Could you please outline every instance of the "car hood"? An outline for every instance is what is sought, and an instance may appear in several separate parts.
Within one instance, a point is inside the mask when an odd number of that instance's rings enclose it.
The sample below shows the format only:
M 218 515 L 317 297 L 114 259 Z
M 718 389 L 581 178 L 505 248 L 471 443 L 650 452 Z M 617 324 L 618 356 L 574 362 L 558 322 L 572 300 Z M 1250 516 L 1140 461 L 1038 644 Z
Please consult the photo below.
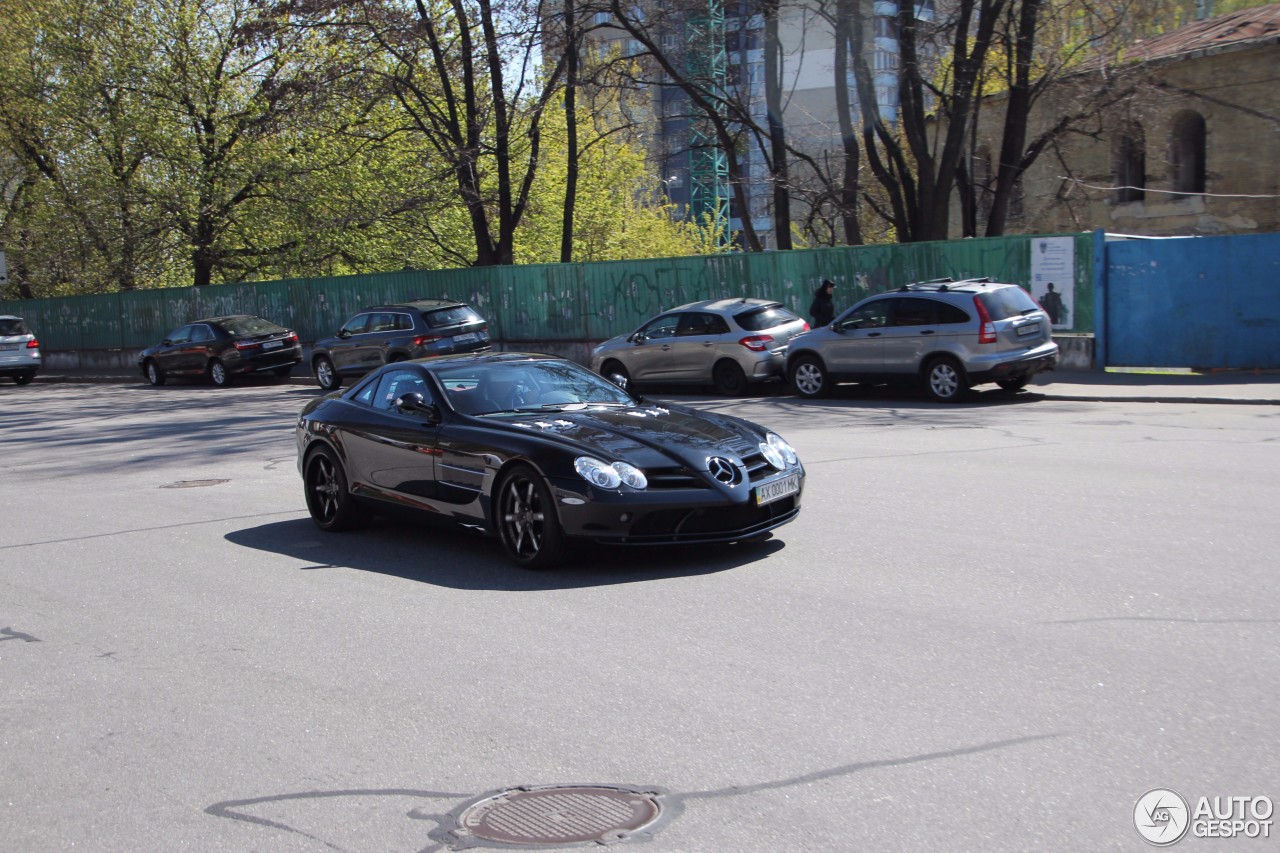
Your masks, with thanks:
M 704 412 L 673 405 L 646 404 L 628 408 L 601 408 L 485 418 L 502 423 L 506 428 L 540 434 L 559 444 L 573 446 L 576 452 L 599 457 L 604 461 L 625 461 L 642 468 L 679 464 L 706 471 L 708 458 L 719 455 L 740 459 L 744 454 L 756 452 L 766 433 L 761 427 L 731 416 Z

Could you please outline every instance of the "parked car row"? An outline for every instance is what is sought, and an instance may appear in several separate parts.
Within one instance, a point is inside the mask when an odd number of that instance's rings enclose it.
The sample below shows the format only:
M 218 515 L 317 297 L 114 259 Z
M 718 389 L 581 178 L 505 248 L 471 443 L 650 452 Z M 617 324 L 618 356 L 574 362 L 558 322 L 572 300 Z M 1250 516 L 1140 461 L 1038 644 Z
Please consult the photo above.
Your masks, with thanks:
M 814 329 L 777 302 L 748 298 L 693 303 L 664 312 L 629 334 L 608 340 L 593 350 L 591 368 L 622 383 L 712 385 L 722 394 L 737 395 L 751 383 L 783 378 L 801 398 L 825 397 L 840 382 L 867 384 L 918 383 L 938 402 L 960 401 L 973 386 L 992 382 L 1009 391 L 1021 389 L 1037 373 L 1055 368 L 1058 355 L 1048 315 L 1023 288 L 982 278 L 959 281 L 944 279 L 906 285 L 897 290 L 867 297 L 836 316 L 830 324 Z

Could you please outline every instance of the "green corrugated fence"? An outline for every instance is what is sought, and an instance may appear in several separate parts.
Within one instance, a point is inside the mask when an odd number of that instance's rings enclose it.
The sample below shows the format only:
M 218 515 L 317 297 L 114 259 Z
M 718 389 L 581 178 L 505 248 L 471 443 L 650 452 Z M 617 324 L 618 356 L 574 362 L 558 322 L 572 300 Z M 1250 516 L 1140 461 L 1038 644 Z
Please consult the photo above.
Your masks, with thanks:
M 980 276 L 1029 286 L 1035 237 L 1017 236 L 985 239 L 610 262 L 400 272 L 167 289 L 34 300 L 0 300 L 0 312 L 25 316 L 47 350 L 137 350 L 158 342 L 169 330 L 198 318 L 234 313 L 255 313 L 296 330 L 306 343 L 331 335 L 353 312 L 371 305 L 422 297 L 448 297 L 470 303 L 489 320 L 493 339 L 509 348 L 560 343 L 593 343 L 629 331 L 659 311 L 704 298 L 749 296 L 777 299 L 805 318 L 812 294 L 823 279 L 835 280 L 838 310 L 865 296 L 913 281 Z M 1074 236 L 1075 310 L 1068 332 L 1093 332 L 1092 234 Z

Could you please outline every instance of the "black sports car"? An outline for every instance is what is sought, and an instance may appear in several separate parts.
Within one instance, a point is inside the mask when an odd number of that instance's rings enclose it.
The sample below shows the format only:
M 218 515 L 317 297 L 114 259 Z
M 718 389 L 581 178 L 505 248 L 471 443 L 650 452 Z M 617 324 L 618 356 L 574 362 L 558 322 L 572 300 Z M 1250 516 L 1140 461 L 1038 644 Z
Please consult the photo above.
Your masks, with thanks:
M 440 357 L 389 364 L 368 374 L 351 388 L 318 398 L 304 407 L 297 424 L 298 464 L 311 517 L 325 531 L 355 528 L 379 505 L 393 504 L 438 514 L 497 534 L 508 555 L 523 568 L 543 568 L 561 561 L 573 537 L 618 545 L 726 542 L 755 539 L 798 516 L 805 472 L 792 447 L 777 435 L 740 418 L 645 401 L 571 361 L 523 352 Z

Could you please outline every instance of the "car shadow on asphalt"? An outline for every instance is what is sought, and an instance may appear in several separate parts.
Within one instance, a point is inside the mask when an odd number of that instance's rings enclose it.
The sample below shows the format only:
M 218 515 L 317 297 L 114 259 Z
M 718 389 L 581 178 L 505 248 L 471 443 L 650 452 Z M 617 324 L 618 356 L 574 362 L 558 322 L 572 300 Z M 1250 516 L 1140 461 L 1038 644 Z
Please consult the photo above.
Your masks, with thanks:
M 526 571 L 508 561 L 497 539 L 444 522 L 377 517 L 364 529 L 340 533 L 322 532 L 307 518 L 273 522 L 228 533 L 225 538 L 234 544 L 299 560 L 304 571 L 343 570 L 371 572 L 454 589 L 537 591 L 603 586 L 718 573 L 763 561 L 786 546 L 780 538 L 736 544 L 618 547 L 577 542 L 564 565 L 550 570 Z

